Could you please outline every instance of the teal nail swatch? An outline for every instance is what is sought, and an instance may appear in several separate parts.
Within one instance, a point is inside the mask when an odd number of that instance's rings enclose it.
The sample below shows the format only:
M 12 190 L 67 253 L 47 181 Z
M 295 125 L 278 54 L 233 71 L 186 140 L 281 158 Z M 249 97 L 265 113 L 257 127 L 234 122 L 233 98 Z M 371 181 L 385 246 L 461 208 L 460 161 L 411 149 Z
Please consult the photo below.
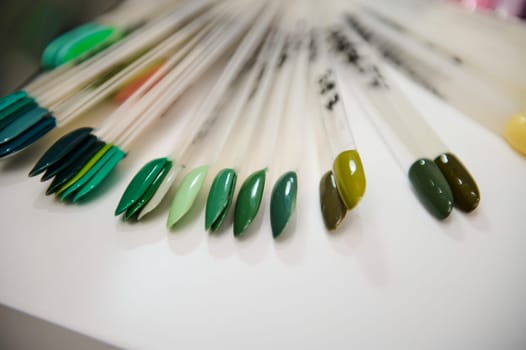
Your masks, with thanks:
M 83 186 L 80 189 L 78 193 L 74 195 L 73 201 L 77 202 L 100 185 L 107 177 L 117 165 L 127 154 L 121 150 L 116 146 L 111 146 L 116 150 L 106 162 L 102 166 L 99 171 L 95 173 L 93 177 Z
M 30 128 L 11 140 L 0 145 L 0 158 L 6 157 L 11 155 L 24 149 L 31 145 L 45 135 L 54 128 L 56 127 L 56 121 L 54 117 L 46 116 Z

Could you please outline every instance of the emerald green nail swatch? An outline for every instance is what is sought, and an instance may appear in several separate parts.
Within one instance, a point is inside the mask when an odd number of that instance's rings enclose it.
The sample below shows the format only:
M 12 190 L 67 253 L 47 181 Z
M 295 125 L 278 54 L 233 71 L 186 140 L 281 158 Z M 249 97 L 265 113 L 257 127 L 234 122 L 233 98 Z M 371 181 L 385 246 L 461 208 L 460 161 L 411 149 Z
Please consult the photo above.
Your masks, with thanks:
M 237 198 L 234 215 L 234 236 L 239 237 L 248 227 L 252 222 L 258 213 L 263 194 L 266 176 L 266 168 L 252 173 L 244 182 L 241 187 Z
M 132 217 L 136 217 L 136 214 L 139 214 L 140 210 L 148 203 L 155 194 L 173 165 L 172 161 L 168 160 L 163 167 L 149 187 L 146 192 L 142 195 L 140 199 L 136 201 L 133 205 L 126 210 L 125 217 L 126 221 Z
M 172 227 L 189 211 L 195 200 L 202 186 L 208 172 L 208 166 L 204 165 L 194 169 L 187 174 L 182 181 L 177 190 L 170 208 L 167 224 L 168 228 Z
M 205 230 L 217 231 L 226 216 L 231 205 L 236 184 L 237 176 L 236 172 L 233 169 L 228 168 L 220 170 L 213 181 L 207 198 L 205 214 Z
M 326 228 L 330 230 L 336 230 L 344 219 L 348 210 L 340 197 L 332 171 L 329 171 L 323 175 L 320 181 L 319 189 L 320 195 L 320 202 L 322 215 Z
M 126 156 L 126 153 L 121 150 L 116 146 L 113 145 L 112 148 L 115 149 L 111 156 L 102 166 L 100 170 L 96 172 L 92 178 L 83 186 L 80 189 L 78 193 L 74 196 L 73 201 L 77 202 L 101 184 L 122 159 Z
M 443 153 L 435 159 L 435 162 L 446 179 L 452 191 L 454 199 L 454 205 L 461 210 L 465 212 L 471 212 L 477 208 L 480 201 L 480 193 L 477 185 L 474 179 L 466 168 L 457 157 L 450 153 Z
M 296 202 L 297 190 L 297 174 L 293 170 L 282 175 L 277 181 L 272 191 L 270 203 L 270 208 L 271 226 L 273 237 L 276 238 L 282 234 L 290 219 L 294 211 Z
M 447 181 L 437 165 L 432 161 L 428 159 L 419 159 L 412 164 L 409 170 L 409 179 L 413 186 L 420 201 L 429 212 L 438 219 L 442 220 L 449 216 L 452 210 L 454 201 L 453 194 Z
M 141 168 L 139 172 L 134 177 L 125 190 L 118 204 L 114 214 L 119 215 L 125 211 L 143 196 L 148 189 L 169 160 L 166 158 L 159 158 L 151 161 Z
M 80 144 L 87 138 L 93 129 L 89 127 L 77 129 L 63 136 L 52 145 L 37 162 L 29 174 L 29 176 L 35 176 L 45 171 L 51 165 L 59 161 Z

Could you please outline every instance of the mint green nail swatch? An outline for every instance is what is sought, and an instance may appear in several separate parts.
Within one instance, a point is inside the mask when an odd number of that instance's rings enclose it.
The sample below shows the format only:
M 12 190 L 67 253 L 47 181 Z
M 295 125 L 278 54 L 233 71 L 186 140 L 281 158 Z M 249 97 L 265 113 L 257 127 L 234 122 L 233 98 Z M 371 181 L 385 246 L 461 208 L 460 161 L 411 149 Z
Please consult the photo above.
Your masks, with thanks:
M 208 172 L 208 166 L 204 165 L 194 169 L 185 176 L 177 190 L 170 209 L 167 224 L 168 228 L 172 227 L 189 211 L 195 200 L 202 186 Z

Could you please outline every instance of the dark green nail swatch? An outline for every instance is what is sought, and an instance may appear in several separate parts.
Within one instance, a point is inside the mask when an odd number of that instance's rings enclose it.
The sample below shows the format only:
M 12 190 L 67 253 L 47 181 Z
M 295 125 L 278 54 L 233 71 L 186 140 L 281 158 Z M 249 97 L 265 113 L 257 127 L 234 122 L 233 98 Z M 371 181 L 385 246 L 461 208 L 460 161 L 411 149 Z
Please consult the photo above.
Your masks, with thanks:
M 69 167 L 80 159 L 82 159 L 82 156 L 87 152 L 88 152 L 96 146 L 97 146 L 99 141 L 95 135 L 90 135 L 83 143 L 73 150 L 65 157 L 60 161 L 55 163 L 47 168 L 43 176 L 42 175 L 41 181 L 46 181 L 51 178 L 57 174 L 61 171 Z
M 232 202 L 237 179 L 237 173 L 232 169 L 227 168 L 220 171 L 216 176 L 213 181 L 207 198 L 205 214 L 205 230 L 217 231 L 227 214 Z
M 477 208 L 480 201 L 480 193 L 477 184 L 469 172 L 460 161 L 460 160 L 450 153 L 443 153 L 435 159 L 435 162 L 448 182 L 453 194 L 454 200 L 454 205 L 461 210 L 465 212 L 470 212 Z
M 297 174 L 293 170 L 282 175 L 277 181 L 272 191 L 270 203 L 271 227 L 274 239 L 275 238 L 279 237 L 282 233 L 287 225 L 294 211 L 296 202 L 297 190 Z
M 159 158 L 151 161 L 141 168 L 129 184 L 123 194 L 118 204 L 114 214 L 119 215 L 125 211 L 137 201 L 141 198 L 151 185 L 158 175 L 163 169 L 168 161 L 168 158 Z
M 335 230 L 341 223 L 345 217 L 347 212 L 347 208 L 341 198 L 337 189 L 336 180 L 331 170 L 329 171 L 323 175 L 320 181 L 319 189 L 320 195 L 320 202 L 322 215 L 326 228 L 330 230 Z
M 420 159 L 413 163 L 409 170 L 409 178 L 414 188 L 419 199 L 424 206 L 432 215 L 441 220 L 449 216 L 452 210 L 454 201 L 453 194 L 447 181 L 437 165 L 432 161 L 428 159 Z
M 37 162 L 29 174 L 29 176 L 35 176 L 43 172 L 51 165 L 57 162 L 84 141 L 89 135 L 93 129 L 88 127 L 77 129 L 63 136 L 52 145 Z
M 244 182 L 241 187 L 237 198 L 234 216 L 234 236 L 239 237 L 249 226 L 257 215 L 263 195 L 266 175 L 266 169 L 257 171 L 250 175 Z
M 58 172 L 53 179 L 46 192 L 46 195 L 49 195 L 59 190 L 64 185 L 76 176 L 76 175 L 102 147 L 104 147 L 105 143 L 99 140 L 93 147 L 88 150 L 84 153 L 72 164 L 68 167 Z

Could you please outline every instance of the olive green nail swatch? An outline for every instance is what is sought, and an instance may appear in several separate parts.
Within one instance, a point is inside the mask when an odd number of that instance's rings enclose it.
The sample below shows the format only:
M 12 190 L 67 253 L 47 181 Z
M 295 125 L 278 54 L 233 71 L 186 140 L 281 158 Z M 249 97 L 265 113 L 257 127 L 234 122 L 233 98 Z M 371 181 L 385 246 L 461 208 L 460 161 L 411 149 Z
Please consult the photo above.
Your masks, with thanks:
M 321 211 L 326 229 L 333 230 L 337 229 L 346 216 L 347 208 L 340 197 L 332 171 L 328 171 L 321 178 L 319 187 Z
M 461 210 L 465 212 L 470 212 L 476 209 L 480 201 L 480 193 L 477 184 L 469 172 L 456 156 L 450 153 L 443 153 L 435 159 L 435 162 L 448 182 L 453 194 L 454 200 L 454 205 Z
M 236 203 L 234 217 L 234 236 L 239 237 L 249 226 L 257 215 L 263 195 L 266 175 L 266 168 L 255 172 L 248 177 L 241 186 Z
M 271 226 L 273 237 L 275 238 L 279 237 L 285 229 L 295 209 L 297 192 L 297 174 L 293 170 L 282 175 L 277 181 L 273 188 L 270 203 Z
M 237 173 L 232 169 L 227 168 L 220 171 L 213 180 L 210 191 L 207 198 L 205 214 L 205 229 L 207 230 L 215 231 L 219 228 L 227 214 L 231 205 L 237 179 Z
M 452 210 L 454 201 L 453 194 L 447 181 L 437 165 L 432 161 L 428 159 L 420 159 L 413 163 L 409 170 L 409 179 L 413 186 L 420 201 L 429 212 L 438 219 L 442 220 L 449 216 Z

